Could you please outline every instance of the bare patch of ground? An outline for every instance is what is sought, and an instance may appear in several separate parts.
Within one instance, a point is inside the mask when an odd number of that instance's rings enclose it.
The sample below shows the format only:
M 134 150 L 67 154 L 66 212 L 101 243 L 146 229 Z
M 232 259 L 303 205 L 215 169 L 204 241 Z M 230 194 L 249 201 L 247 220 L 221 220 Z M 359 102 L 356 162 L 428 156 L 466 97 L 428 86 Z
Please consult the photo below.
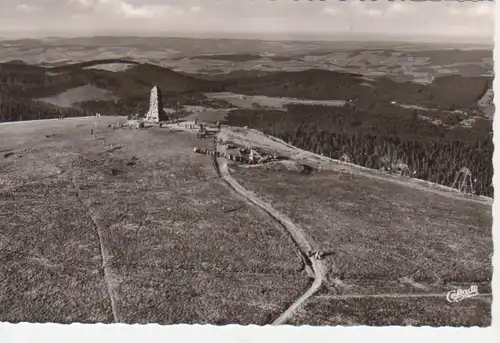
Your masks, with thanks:
M 184 119 L 190 121 L 194 121 L 197 117 L 200 121 L 204 122 L 209 123 L 216 123 L 217 121 L 221 121 L 221 122 L 225 120 L 228 114 L 231 109 L 207 109 L 202 111 L 193 113 L 183 118 Z
M 72 107 L 76 103 L 80 102 L 89 101 L 112 100 L 116 98 L 116 97 L 112 95 L 110 91 L 93 86 L 89 85 L 73 88 L 66 91 L 55 96 L 48 98 L 41 98 L 36 100 L 45 102 L 61 107 Z
M 124 71 L 136 65 L 133 64 L 117 63 L 111 63 L 107 64 L 103 64 L 87 67 L 83 69 L 95 69 L 108 71 L 115 72 L 119 72 Z
M 343 106 L 346 101 L 342 100 L 327 100 L 323 101 L 315 100 L 305 100 L 281 97 L 273 97 L 254 95 L 253 96 L 247 95 L 236 94 L 228 92 L 222 92 L 220 93 L 205 93 L 205 96 L 226 101 L 239 108 L 255 108 L 255 106 L 273 108 L 278 109 L 282 108 L 287 104 L 307 104 L 331 106 Z

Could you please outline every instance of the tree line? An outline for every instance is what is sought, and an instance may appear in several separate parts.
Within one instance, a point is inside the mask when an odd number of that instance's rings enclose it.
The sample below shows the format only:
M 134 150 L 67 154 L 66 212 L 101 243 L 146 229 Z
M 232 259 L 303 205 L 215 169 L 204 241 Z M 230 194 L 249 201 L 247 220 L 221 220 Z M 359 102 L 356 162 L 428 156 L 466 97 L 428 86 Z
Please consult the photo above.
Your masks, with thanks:
M 492 129 L 491 122 L 484 119 L 478 119 L 472 128 L 464 128 L 458 125 L 452 127 L 434 124 L 421 118 L 420 114 L 425 111 L 404 109 L 384 104 L 362 109 L 351 106 L 336 107 L 301 105 L 288 105 L 286 111 L 238 110 L 230 112 L 227 119 L 227 125 L 248 126 L 285 140 L 300 148 L 337 159 L 346 153 L 352 158 L 353 163 L 366 167 L 376 169 L 382 168 L 388 159 L 392 165 L 402 163 L 407 164 L 414 177 L 451 187 L 458 172 L 463 166 L 472 171 L 476 195 L 493 196 L 492 178 L 493 172 L 492 158 L 493 154 Z M 433 113 L 424 113 L 429 117 Z
M 0 93 L 0 122 L 34 120 L 59 118 L 60 116 L 71 117 L 75 117 L 88 116 L 93 115 L 89 111 L 77 108 L 63 108 L 50 104 L 38 101 L 10 96 L 1 92 Z

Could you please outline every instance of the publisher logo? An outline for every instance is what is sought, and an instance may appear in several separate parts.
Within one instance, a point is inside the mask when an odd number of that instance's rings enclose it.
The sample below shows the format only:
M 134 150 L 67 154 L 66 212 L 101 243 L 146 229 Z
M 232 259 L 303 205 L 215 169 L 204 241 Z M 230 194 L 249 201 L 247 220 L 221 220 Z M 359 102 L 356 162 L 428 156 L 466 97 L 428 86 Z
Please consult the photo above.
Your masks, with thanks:
M 464 290 L 465 289 L 460 289 L 451 291 L 447 293 L 446 298 L 450 303 L 454 303 L 479 295 L 478 289 L 477 285 L 473 285 L 469 288 Z

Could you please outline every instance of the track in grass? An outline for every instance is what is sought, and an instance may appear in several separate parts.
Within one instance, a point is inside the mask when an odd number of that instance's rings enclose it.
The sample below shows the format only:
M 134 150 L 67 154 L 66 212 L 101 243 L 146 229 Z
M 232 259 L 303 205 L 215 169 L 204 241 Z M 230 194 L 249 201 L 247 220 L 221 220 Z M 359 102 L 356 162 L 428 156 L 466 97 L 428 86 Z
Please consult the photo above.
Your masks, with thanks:
M 299 228 L 289 219 L 262 201 L 240 186 L 230 175 L 226 162 L 222 162 L 214 156 L 215 165 L 217 172 L 234 192 L 245 198 L 248 202 L 258 207 L 264 211 L 275 220 L 289 233 L 299 248 L 302 258 L 314 274 L 314 281 L 308 290 L 301 296 L 285 311 L 276 319 L 271 323 L 274 325 L 280 325 L 285 323 L 302 305 L 308 299 L 321 287 L 324 277 L 325 269 L 321 261 L 312 257 L 308 257 L 308 253 L 312 250 L 311 246 L 300 228 Z

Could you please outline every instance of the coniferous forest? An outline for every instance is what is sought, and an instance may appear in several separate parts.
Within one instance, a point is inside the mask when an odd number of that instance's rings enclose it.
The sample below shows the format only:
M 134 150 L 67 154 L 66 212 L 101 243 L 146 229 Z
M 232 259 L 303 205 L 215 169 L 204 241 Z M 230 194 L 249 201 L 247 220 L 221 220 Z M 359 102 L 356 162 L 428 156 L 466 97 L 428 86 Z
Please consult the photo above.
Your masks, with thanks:
M 394 163 L 406 163 L 414 177 L 451 187 L 457 174 L 463 166 L 471 170 L 476 195 L 493 196 L 492 177 L 493 173 L 492 156 L 493 158 L 492 125 L 490 120 L 477 118 L 470 128 L 460 126 L 461 116 L 453 113 L 434 112 L 407 109 L 385 103 L 377 103 L 369 105 L 335 107 L 304 105 L 288 105 L 287 111 L 259 109 L 231 111 L 227 119 L 227 125 L 246 125 L 282 139 L 300 148 L 337 159 L 346 153 L 351 157 L 354 163 L 368 168 L 379 169 L 387 159 Z M 428 120 L 429 116 L 442 119 L 439 125 Z

